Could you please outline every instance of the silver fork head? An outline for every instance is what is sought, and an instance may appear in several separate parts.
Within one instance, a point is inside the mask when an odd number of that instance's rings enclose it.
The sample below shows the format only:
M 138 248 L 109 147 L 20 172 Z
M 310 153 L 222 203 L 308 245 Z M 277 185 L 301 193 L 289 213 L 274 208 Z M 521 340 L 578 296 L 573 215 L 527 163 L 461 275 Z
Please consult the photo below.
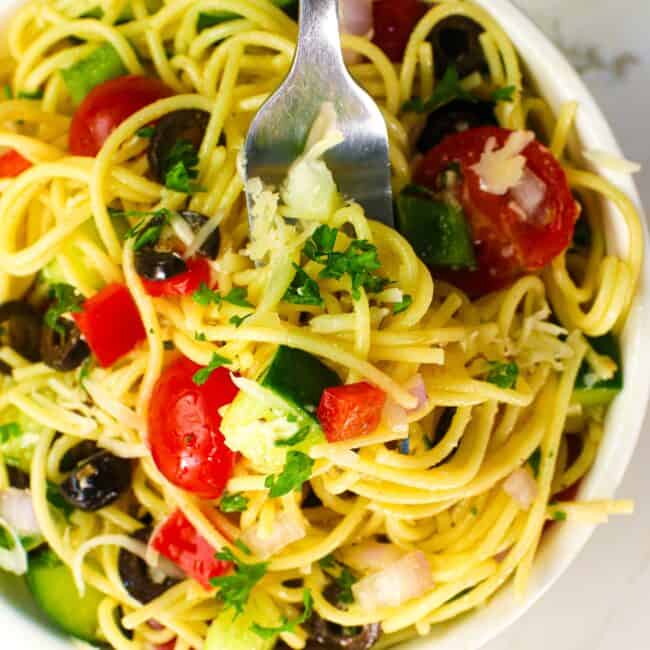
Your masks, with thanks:
M 246 140 L 244 166 L 246 178 L 261 178 L 266 184 L 280 186 L 291 164 L 303 151 L 310 128 L 326 102 L 332 103 L 337 115 L 338 126 L 345 140 L 326 154 L 324 158 L 345 198 L 353 199 L 362 205 L 368 217 L 381 221 L 390 226 L 394 225 L 387 129 L 381 112 L 374 101 L 351 77 L 344 63 L 340 41 L 338 13 L 338 0 L 301 0 L 299 37 L 293 63 L 287 78 L 262 107 L 253 121 Z M 251 214 L 250 197 L 247 196 L 249 210 Z

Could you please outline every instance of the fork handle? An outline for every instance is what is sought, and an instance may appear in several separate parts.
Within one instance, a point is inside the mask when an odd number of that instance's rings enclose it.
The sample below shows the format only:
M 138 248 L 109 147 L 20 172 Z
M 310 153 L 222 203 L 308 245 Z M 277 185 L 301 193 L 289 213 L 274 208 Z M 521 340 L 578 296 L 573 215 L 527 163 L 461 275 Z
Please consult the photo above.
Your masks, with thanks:
M 299 36 L 294 64 L 294 72 L 300 71 L 314 75 L 314 66 L 321 70 L 322 78 L 327 79 L 332 72 L 340 72 L 345 70 L 340 40 L 338 8 L 338 0 L 300 0 L 299 31 Z

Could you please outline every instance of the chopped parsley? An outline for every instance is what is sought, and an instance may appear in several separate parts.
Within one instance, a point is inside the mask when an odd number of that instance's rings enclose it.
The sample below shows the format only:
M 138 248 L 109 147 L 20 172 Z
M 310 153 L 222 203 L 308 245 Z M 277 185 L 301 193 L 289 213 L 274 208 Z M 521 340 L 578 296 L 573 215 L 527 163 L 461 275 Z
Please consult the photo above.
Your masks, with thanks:
M 13 99 L 13 93 L 11 87 L 9 83 L 5 83 L 3 87 L 3 93 L 6 99 L 9 100 Z
M 49 294 L 52 302 L 44 317 L 46 325 L 61 335 L 65 335 L 65 329 L 59 321 L 62 315 L 68 313 L 82 312 L 81 306 L 84 298 L 79 294 L 73 286 L 65 283 L 56 283 L 51 286 Z
M 207 339 L 205 333 L 198 331 L 194 333 L 194 339 L 201 342 L 205 342 Z
M 496 361 L 492 361 L 488 363 L 490 368 L 486 377 L 486 381 L 495 385 L 503 389 L 510 389 L 515 386 L 519 373 L 518 365 L 514 362 L 508 362 L 504 363 Z
M 227 302 L 236 306 L 253 308 L 253 305 L 247 300 L 247 289 L 244 287 L 236 287 L 232 289 L 224 297 L 219 291 L 211 290 L 204 281 L 197 290 L 192 295 L 193 300 L 198 304 L 204 306 L 208 306 L 212 304 L 218 305 L 223 302 Z
M 565 521 L 567 520 L 567 516 L 566 512 L 559 510 L 557 510 L 552 513 L 553 520 L 558 521 Z
M 254 314 L 251 313 L 244 316 L 240 316 L 234 315 L 229 319 L 229 323 L 233 325 L 238 328 L 249 318 Z
M 47 481 L 46 488 L 46 498 L 49 504 L 61 511 L 67 519 L 71 515 L 75 508 L 69 504 L 63 497 L 59 486 L 52 482 Z
M 252 552 L 250 549 L 241 539 L 237 539 L 236 541 L 235 539 L 234 546 L 236 547 L 245 554 L 250 556 L 251 554 L 252 556 Z
M 420 98 L 414 98 L 406 102 L 403 107 L 403 111 L 409 111 L 419 113 L 427 113 L 432 112 L 449 103 L 455 100 L 460 99 L 474 103 L 478 102 L 478 98 L 474 95 L 464 89 L 460 82 L 457 70 L 455 66 L 451 65 L 446 70 L 441 80 L 437 83 L 431 96 L 428 100 L 424 101 Z
M 0 524 L 0 549 L 4 549 L 10 551 L 14 549 L 15 543 L 13 538 L 10 533 L 5 527 Z
M 186 140 L 176 141 L 165 158 L 164 164 L 165 174 L 165 186 L 169 189 L 188 194 L 199 190 L 200 189 L 194 180 L 198 177 L 198 152 L 192 143 Z
M 413 300 L 411 295 L 405 294 L 400 302 L 393 304 L 393 314 L 397 315 L 407 310 L 411 305 Z
M 85 360 L 80 369 L 79 374 L 79 380 L 82 384 L 90 375 L 95 366 L 95 361 L 91 356 Z
M 390 281 L 375 274 L 381 266 L 376 247 L 367 240 L 352 240 L 345 252 L 335 252 L 334 248 L 339 230 L 322 224 L 307 241 L 303 250 L 306 257 L 323 265 L 323 269 L 319 273 L 320 278 L 340 279 L 346 274 L 350 277 L 352 285 L 352 295 L 355 300 L 359 300 L 361 287 L 370 292 L 378 292 L 384 289 Z
M 242 614 L 250 596 L 252 590 L 267 572 L 268 564 L 264 563 L 248 564 L 238 559 L 229 548 L 224 548 L 216 554 L 216 559 L 234 563 L 234 573 L 212 579 L 211 584 L 218 589 L 216 596 L 223 602 L 224 607 L 233 609 L 236 617 Z
M 304 589 L 303 594 L 303 612 L 297 618 L 290 621 L 286 616 L 282 617 L 281 625 L 277 627 L 263 627 L 256 623 L 251 626 L 251 630 L 263 639 L 271 639 L 285 632 L 294 632 L 296 626 L 303 624 L 310 618 L 313 607 L 313 599 L 311 593 L 308 589 Z
M 244 287 L 237 287 L 232 289 L 227 295 L 222 298 L 223 301 L 238 306 L 243 307 L 247 307 L 252 308 L 253 306 L 247 299 L 247 289 Z
M 321 306 L 324 304 L 321 296 L 319 287 L 316 281 L 309 276 L 301 267 L 294 263 L 293 264 L 296 274 L 290 286 L 284 295 L 283 300 L 292 304 Z
M 165 208 L 151 213 L 142 213 L 148 216 L 146 216 L 134 226 L 128 230 L 125 235 L 125 239 L 134 239 L 133 250 L 138 251 L 148 246 L 153 246 L 158 243 L 163 231 L 164 227 L 168 225 L 171 217 L 171 212 Z M 111 216 L 118 216 L 119 211 L 112 211 Z M 132 212 L 120 213 L 126 216 L 131 216 Z M 141 216 L 137 212 L 134 216 Z
M 44 94 L 42 89 L 38 89 L 34 91 L 27 91 L 25 90 L 19 91 L 17 97 L 20 99 L 26 99 L 35 100 L 42 99 Z
M 539 446 L 528 459 L 527 462 L 530 466 L 533 472 L 535 478 L 538 478 L 541 462 L 541 449 Z
M 491 101 L 495 103 L 502 102 L 512 102 L 514 99 L 514 94 L 516 91 L 516 86 L 512 85 L 499 88 L 494 91 L 491 96 Z
M 334 568 L 336 565 L 336 560 L 332 554 L 328 554 L 319 560 L 318 563 L 321 568 L 326 569 Z
M 309 435 L 311 428 L 309 425 L 305 425 L 298 430 L 294 435 L 289 438 L 281 440 L 277 440 L 275 443 L 275 446 L 282 447 L 289 447 L 297 445 L 304 441 Z
M 345 604 L 352 604 L 354 601 L 354 597 L 351 586 L 357 582 L 357 578 L 352 574 L 348 568 L 344 566 L 338 578 L 336 578 L 336 583 L 339 590 L 338 597 L 338 602 Z
M 0 444 L 6 443 L 10 440 L 20 437 L 22 433 L 22 431 L 18 423 L 14 422 L 11 422 L 6 424 L 0 425 Z
M 471 515 L 475 517 L 478 516 L 479 512 L 477 507 L 475 506 L 473 506 L 470 511 Z
M 221 499 L 219 507 L 221 511 L 225 513 L 242 512 L 248 508 L 249 500 L 246 496 L 241 493 L 234 493 L 232 494 L 225 492 Z
M 149 139 L 152 138 L 155 133 L 155 127 L 151 125 L 146 126 L 142 127 L 136 131 L 136 135 L 141 138 Z
M 207 382 L 213 372 L 224 365 L 232 364 L 231 360 L 215 352 L 207 366 L 197 371 L 193 376 L 192 381 L 197 385 L 202 386 Z
M 269 489 L 269 494 L 271 498 L 275 498 L 287 495 L 293 491 L 299 491 L 304 483 L 310 478 L 312 470 L 315 461 L 302 452 L 292 450 L 287 452 L 286 462 L 282 472 L 278 475 L 270 475 L 265 478 L 265 487 Z

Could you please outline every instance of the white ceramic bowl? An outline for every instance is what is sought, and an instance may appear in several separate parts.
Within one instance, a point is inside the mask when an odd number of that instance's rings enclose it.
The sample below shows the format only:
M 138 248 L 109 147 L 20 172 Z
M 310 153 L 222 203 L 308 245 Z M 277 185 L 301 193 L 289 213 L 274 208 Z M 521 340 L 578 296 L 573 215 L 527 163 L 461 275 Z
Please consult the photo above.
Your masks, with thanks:
M 625 387 L 608 412 L 604 438 L 595 465 L 581 487 L 580 498 L 612 498 L 631 460 L 642 424 L 650 386 L 650 343 L 643 335 L 643 326 L 650 317 L 650 265 L 646 257 L 637 298 L 622 338 Z M 515 621 L 545 593 L 567 568 L 587 542 L 596 527 L 589 525 L 568 523 L 556 526 L 544 537 L 534 567 L 527 600 L 522 603 L 516 602 L 511 588 L 507 587 L 495 596 L 486 607 L 447 624 L 436 627 L 430 636 L 404 644 L 401 650 L 477 650 Z M 507 0 L 478 0 L 495 17 L 512 39 L 540 92 L 555 109 L 566 101 L 578 101 L 580 105 L 577 122 L 581 148 L 607 151 L 621 156 L 619 147 L 601 111 L 577 74 L 559 51 L 526 16 Z M 73 645 L 44 623 L 21 580 L 0 575 L 0 626 L 3 648 L 54 650 L 69 650 Z M 608 244 L 613 252 L 626 251 L 627 237 L 620 215 L 611 205 L 603 205 L 608 221 Z M 630 195 L 641 211 L 639 196 L 632 178 L 603 169 L 595 169 Z M 5 20 L 23 0 L 0 0 L 0 21 Z M 647 247 L 648 237 L 644 219 L 644 236 Z

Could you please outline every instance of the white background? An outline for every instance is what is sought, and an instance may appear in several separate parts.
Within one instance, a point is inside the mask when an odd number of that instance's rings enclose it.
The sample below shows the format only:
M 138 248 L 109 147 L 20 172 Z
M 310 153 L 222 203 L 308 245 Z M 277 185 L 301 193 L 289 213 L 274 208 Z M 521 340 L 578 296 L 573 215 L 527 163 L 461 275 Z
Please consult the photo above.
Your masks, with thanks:
M 637 514 L 632 518 L 612 519 L 608 525 L 600 528 L 574 564 L 543 599 L 502 636 L 486 646 L 486 650 L 650 650 L 650 473 L 650 418 L 646 417 L 646 422 L 634 460 L 619 491 L 620 496 L 637 500 Z M 561 47 L 579 69 L 587 68 L 583 76 L 609 120 L 628 158 L 644 164 L 644 171 L 636 177 L 646 208 L 650 214 L 650 0 L 515 0 Z

